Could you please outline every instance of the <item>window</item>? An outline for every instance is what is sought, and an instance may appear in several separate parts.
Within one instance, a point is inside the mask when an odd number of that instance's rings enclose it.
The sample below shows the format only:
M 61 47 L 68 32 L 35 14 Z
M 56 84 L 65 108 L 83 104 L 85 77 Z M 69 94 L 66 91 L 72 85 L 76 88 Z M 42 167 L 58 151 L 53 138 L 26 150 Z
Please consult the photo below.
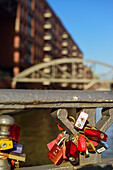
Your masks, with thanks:
M 28 24 L 31 24 L 32 17 L 29 13 L 28 16 Z
M 19 48 L 20 44 L 20 37 L 19 36 L 15 36 L 14 39 L 14 46 L 15 48 Z
M 28 47 L 27 45 L 28 51 L 28 62 L 31 63 L 31 44 L 32 43 L 28 42 Z
M 28 7 L 31 8 L 32 4 L 32 0 L 28 0 Z
M 31 28 L 32 27 L 28 26 L 28 35 L 31 35 Z
M 31 35 L 31 25 L 32 17 L 29 13 L 28 15 L 28 35 Z
M 31 53 L 28 53 L 28 63 L 31 63 Z

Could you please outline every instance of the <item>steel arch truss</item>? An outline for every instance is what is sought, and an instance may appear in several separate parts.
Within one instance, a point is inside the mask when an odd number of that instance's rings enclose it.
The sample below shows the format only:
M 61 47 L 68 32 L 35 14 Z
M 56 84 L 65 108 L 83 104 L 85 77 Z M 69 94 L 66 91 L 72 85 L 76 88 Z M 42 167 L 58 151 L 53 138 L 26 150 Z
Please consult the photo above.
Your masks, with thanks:
M 84 85 L 84 89 L 87 89 L 96 83 L 100 83 L 102 81 L 106 83 L 113 83 L 113 80 L 101 80 L 98 78 L 93 76 L 90 78 L 84 77 L 83 68 L 84 64 L 82 63 L 91 63 L 94 65 L 98 64 L 103 66 L 108 67 L 113 71 L 113 66 L 100 62 L 85 59 L 71 58 L 64 58 L 60 59 L 56 59 L 46 63 L 43 63 L 37 64 L 28 68 L 21 72 L 13 78 L 12 83 L 12 87 L 17 86 L 15 85 L 19 82 L 21 82 L 42 83 L 48 85 L 51 83 L 63 83 L 82 84 Z

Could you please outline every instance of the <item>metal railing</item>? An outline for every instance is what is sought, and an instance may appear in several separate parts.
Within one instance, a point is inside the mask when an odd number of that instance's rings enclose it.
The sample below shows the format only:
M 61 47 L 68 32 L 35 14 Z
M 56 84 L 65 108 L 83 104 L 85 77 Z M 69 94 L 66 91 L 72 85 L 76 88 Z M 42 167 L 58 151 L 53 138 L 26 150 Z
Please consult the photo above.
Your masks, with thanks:
M 73 115 L 76 118 L 81 110 L 85 111 L 89 115 L 88 120 L 91 125 L 95 126 L 99 129 L 104 132 L 110 127 L 113 122 L 113 91 L 88 91 L 60 90 L 9 90 L 3 89 L 1 90 L 0 91 L 0 109 L 3 110 L 8 110 L 12 109 L 17 110 L 21 110 L 29 108 L 41 108 L 45 109 L 49 108 L 54 109 L 67 109 L 69 115 Z M 101 161 L 101 155 L 99 154 L 91 154 L 89 158 L 85 159 L 83 155 L 80 156 L 80 165 L 95 164 L 100 163 Z M 102 116 L 100 120 L 96 123 L 96 109 L 99 108 L 103 108 L 102 111 Z

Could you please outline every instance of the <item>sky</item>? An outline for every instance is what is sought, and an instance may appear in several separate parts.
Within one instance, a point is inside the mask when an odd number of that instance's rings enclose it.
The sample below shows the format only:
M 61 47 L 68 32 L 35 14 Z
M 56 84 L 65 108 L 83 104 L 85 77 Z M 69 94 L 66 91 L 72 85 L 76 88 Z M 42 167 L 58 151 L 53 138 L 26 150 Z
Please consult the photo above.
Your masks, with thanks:
M 52 8 L 56 15 L 59 17 L 63 24 L 66 29 L 72 37 L 73 39 L 77 44 L 83 53 L 83 58 L 85 59 L 98 61 L 103 62 L 107 64 L 113 65 L 113 0 L 46 0 Z

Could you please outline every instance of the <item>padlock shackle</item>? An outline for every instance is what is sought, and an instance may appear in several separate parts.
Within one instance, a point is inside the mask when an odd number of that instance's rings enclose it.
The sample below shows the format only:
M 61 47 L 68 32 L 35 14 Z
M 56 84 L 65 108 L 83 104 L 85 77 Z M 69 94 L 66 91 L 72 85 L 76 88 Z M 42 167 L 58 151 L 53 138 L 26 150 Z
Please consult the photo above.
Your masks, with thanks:
M 69 120 L 70 118 L 73 122 L 74 125 L 75 123 L 75 119 L 73 118 L 75 117 L 69 116 Z
M 66 139 L 65 135 L 57 144 L 58 145 L 59 145 L 62 143 L 60 142 L 64 142 L 62 141 Z

